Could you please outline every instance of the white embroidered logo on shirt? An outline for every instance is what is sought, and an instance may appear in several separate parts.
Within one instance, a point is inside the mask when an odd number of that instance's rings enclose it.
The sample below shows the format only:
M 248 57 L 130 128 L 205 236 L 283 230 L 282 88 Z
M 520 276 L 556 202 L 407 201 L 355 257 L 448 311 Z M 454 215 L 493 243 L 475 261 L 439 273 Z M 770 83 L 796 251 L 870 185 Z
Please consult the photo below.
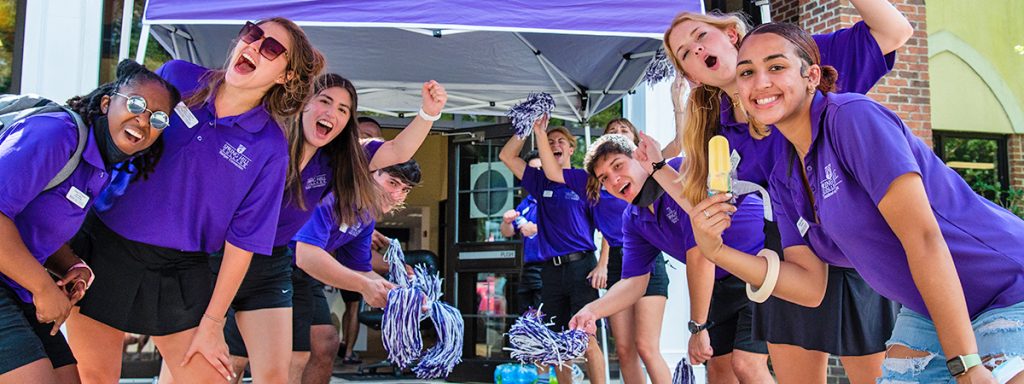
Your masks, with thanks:
M 579 201 L 580 197 L 573 191 L 570 190 L 565 192 L 564 198 L 567 200 Z
M 839 187 L 842 182 L 838 173 L 833 167 L 831 163 L 825 166 L 825 177 L 822 179 L 821 184 L 823 199 L 826 199 L 839 191 Z
M 360 222 L 350 227 L 347 223 L 342 223 L 339 227 L 339 231 L 347 234 L 353 237 L 359 235 L 362 231 L 364 224 Z
M 679 222 L 679 218 L 677 210 L 671 207 L 668 207 L 664 208 L 666 213 L 666 217 L 674 224 L 676 224 Z
M 321 175 L 314 176 L 306 180 L 305 186 L 305 190 L 309 190 L 315 188 L 319 188 L 327 186 L 327 174 L 319 174 Z
M 223 157 L 240 169 L 243 170 L 253 161 L 242 153 L 247 149 L 242 145 L 240 145 L 236 148 L 227 143 L 225 143 L 219 153 Z

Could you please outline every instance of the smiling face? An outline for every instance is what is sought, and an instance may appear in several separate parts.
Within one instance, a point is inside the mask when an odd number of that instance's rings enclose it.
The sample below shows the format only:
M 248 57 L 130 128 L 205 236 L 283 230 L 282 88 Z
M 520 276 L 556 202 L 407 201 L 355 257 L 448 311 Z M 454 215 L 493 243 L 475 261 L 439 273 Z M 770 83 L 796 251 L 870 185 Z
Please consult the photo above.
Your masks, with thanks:
M 303 133 L 307 142 L 319 148 L 325 146 L 341 134 L 352 117 L 352 99 L 348 92 L 340 87 L 331 87 L 322 91 L 307 103 L 302 115 Z
M 293 39 L 287 29 L 275 22 L 264 22 L 258 26 L 264 30 L 264 38 L 258 40 L 251 43 L 246 43 L 240 38 L 236 43 L 231 53 L 231 59 L 225 75 L 225 82 L 234 87 L 252 89 L 265 89 L 277 84 L 283 84 L 286 79 L 285 73 L 288 66 L 289 55 L 293 45 Z M 268 38 L 272 38 L 277 41 L 287 49 L 285 53 L 278 56 L 273 60 L 269 60 L 260 53 L 261 46 Z
M 392 175 L 382 170 L 373 173 L 374 180 L 388 198 L 389 201 L 381 203 L 384 213 L 390 212 L 396 208 L 404 205 L 405 201 L 413 187 L 404 182 L 399 178 Z
M 734 28 L 720 29 L 704 22 L 693 20 L 687 20 L 677 25 L 670 31 L 667 45 L 676 59 L 681 65 L 686 78 L 692 82 L 718 87 L 722 87 L 734 81 L 736 65 L 736 45 L 739 40 L 739 36 Z
M 612 195 L 624 201 L 631 202 L 640 191 L 647 178 L 646 173 L 638 162 L 625 154 L 621 153 L 612 153 L 595 160 L 593 171 L 598 182 Z
M 563 168 L 569 168 L 571 163 L 571 158 L 574 152 L 575 146 L 575 141 L 558 131 L 548 133 L 548 141 L 557 162 Z
M 171 97 L 167 89 L 157 81 L 139 81 L 120 88 L 117 92 L 127 96 L 139 96 L 146 100 L 148 110 L 136 115 L 128 110 L 126 96 L 104 96 L 100 106 L 102 111 L 107 114 L 108 126 L 112 140 L 124 154 L 133 155 L 151 146 L 157 139 L 163 131 L 152 127 L 150 123 L 150 117 L 152 112 L 162 111 L 170 116 L 172 112 Z
M 627 137 L 631 141 L 635 143 L 637 141 L 636 136 L 633 131 L 625 124 L 621 122 L 614 122 L 606 129 L 605 134 L 618 134 Z
M 787 40 L 775 34 L 765 33 L 747 37 L 739 53 L 739 63 L 737 67 L 737 85 L 739 89 L 740 99 L 747 112 L 758 121 L 765 124 L 784 125 L 798 117 L 809 108 L 813 95 L 809 90 L 813 90 L 820 78 L 821 72 L 818 66 L 809 66 L 797 56 L 795 46 Z
M 381 127 L 372 121 L 365 121 L 358 123 L 359 131 L 359 138 L 363 139 L 382 138 L 383 136 L 381 131 Z

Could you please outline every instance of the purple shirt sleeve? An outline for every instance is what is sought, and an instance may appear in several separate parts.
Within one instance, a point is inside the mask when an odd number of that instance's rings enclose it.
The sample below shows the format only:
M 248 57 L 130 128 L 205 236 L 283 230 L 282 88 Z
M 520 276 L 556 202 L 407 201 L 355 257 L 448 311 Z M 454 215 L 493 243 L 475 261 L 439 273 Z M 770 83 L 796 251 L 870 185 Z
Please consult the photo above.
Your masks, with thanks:
M 864 22 L 860 21 L 849 28 L 841 29 L 832 33 L 813 36 L 819 48 L 822 63 L 835 67 L 839 74 L 837 84 L 839 92 L 853 92 L 863 94 L 867 93 L 877 82 L 894 67 L 896 51 L 883 55 L 877 42 L 871 34 L 870 29 Z
M 312 245 L 330 252 L 333 250 L 327 250 L 328 243 L 332 229 L 337 227 L 330 212 L 330 204 L 325 204 L 317 207 L 314 211 L 311 217 L 302 227 L 294 237 L 294 240 Z
M 538 200 L 542 198 L 545 182 L 546 184 L 547 179 L 542 170 L 529 167 L 525 167 L 520 185 L 531 195 L 535 196 Z
M 4 137 L 0 143 L 0 184 L 0 211 L 13 221 L 24 208 L 42 192 L 46 185 L 68 161 L 75 149 L 77 140 L 77 130 L 66 121 L 52 116 L 36 116 L 27 118 L 11 126 L 9 134 Z
M 288 156 L 278 156 L 267 163 L 258 176 L 252 188 L 236 210 L 229 226 L 226 241 L 240 248 L 259 254 L 271 254 L 284 191 L 284 183 L 288 162 Z
M 870 100 L 867 99 L 845 103 L 832 111 L 824 128 L 843 165 L 867 191 L 876 206 L 887 192 L 891 183 L 898 177 L 907 173 L 921 173 L 908 140 L 907 134 L 898 117 L 884 107 Z M 879 160 L 879 154 L 883 155 L 885 160 Z
M 384 140 L 376 139 L 370 139 L 363 141 L 363 148 L 367 157 L 368 162 L 372 161 L 375 155 L 380 148 L 385 142 Z
M 210 70 L 206 68 L 183 60 L 172 60 L 165 63 L 154 72 L 176 87 L 179 91 L 183 100 L 189 97 L 205 85 L 205 80 L 202 75 Z
M 623 248 L 622 271 L 621 278 L 625 279 L 650 273 L 657 255 L 662 251 L 656 247 L 645 239 L 633 223 L 628 208 L 623 214 Z
M 376 225 L 369 225 L 364 227 L 358 235 L 337 250 L 336 257 L 347 267 L 355 271 L 366 272 L 372 271 L 371 257 L 371 250 L 372 234 Z

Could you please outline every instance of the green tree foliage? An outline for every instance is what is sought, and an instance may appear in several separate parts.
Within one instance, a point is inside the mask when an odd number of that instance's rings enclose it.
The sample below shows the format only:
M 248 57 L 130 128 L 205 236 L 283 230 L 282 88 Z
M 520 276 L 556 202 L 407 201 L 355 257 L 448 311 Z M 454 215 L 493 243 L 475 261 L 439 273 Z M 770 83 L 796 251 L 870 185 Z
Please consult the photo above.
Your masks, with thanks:
M 961 175 L 972 189 L 984 197 L 1009 210 L 1018 216 L 1024 218 L 1024 190 L 1003 186 L 999 179 L 996 167 L 997 162 L 998 142 L 992 139 L 947 137 L 943 139 L 944 158 L 948 161 L 954 161 L 993 165 L 992 169 L 953 168 L 957 173 Z
M 17 7 L 16 0 L 0 0 L 0 94 L 5 93 L 10 93 L 9 89 L 12 82 L 13 55 L 15 36 L 15 26 Z

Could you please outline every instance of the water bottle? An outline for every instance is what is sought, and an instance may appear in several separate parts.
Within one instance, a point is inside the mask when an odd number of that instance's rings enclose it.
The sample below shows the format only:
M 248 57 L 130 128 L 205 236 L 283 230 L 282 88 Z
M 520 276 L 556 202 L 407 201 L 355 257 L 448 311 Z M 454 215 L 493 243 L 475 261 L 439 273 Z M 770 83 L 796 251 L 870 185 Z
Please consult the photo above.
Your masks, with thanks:
M 528 223 L 530 223 L 529 221 L 522 216 L 517 216 L 514 220 L 515 226 L 521 231 L 522 227 Z M 527 238 L 532 239 L 538 234 L 536 232 L 531 236 L 527 236 Z

